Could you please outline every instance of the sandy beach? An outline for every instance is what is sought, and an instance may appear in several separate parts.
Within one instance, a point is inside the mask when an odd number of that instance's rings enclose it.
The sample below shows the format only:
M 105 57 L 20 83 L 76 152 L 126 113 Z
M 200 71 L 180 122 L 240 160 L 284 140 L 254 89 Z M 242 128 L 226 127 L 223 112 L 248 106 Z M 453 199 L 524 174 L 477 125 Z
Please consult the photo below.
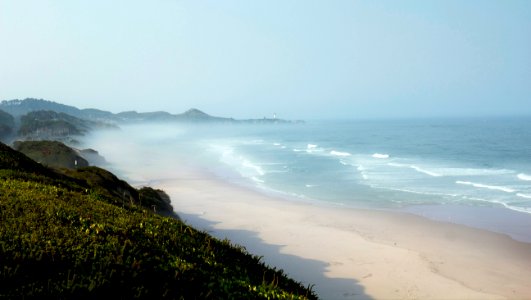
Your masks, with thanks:
M 283 270 L 295 279 L 307 285 L 313 284 L 315 290 L 322 299 L 531 299 L 531 244 L 516 241 L 505 235 L 454 224 L 434 221 L 410 214 L 331 207 L 275 196 L 225 181 L 215 176 L 200 171 L 182 170 L 175 174 L 165 174 L 163 179 L 152 181 L 153 185 L 166 191 L 171 197 L 174 208 L 184 221 L 217 237 L 230 239 L 234 243 L 242 245 L 251 253 L 262 257 L 265 262 Z

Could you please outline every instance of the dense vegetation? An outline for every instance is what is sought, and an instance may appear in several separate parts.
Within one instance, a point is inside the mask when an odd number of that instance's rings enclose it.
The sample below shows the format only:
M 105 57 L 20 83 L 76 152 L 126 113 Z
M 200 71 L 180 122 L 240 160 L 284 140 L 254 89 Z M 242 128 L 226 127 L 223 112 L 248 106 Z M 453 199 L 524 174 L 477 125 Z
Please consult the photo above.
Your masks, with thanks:
M 196 298 L 225 299 L 282 298 L 293 299 L 316 298 L 312 292 L 283 275 L 281 271 L 268 268 L 256 257 L 250 255 L 240 248 L 232 246 L 228 241 L 220 241 L 183 223 L 176 218 L 166 217 L 153 213 L 149 206 L 169 202 L 162 192 L 147 188 L 137 191 L 105 170 L 93 167 L 69 170 L 64 168 L 62 173 L 46 168 L 20 153 L 0 143 L 0 298 L 8 297 L 99 298 Z
M 86 121 L 63 113 L 59 113 L 52 111 L 33 111 L 21 117 L 21 124 L 18 132 L 20 136 L 29 138 L 38 137 L 42 138 L 55 137 L 65 137 L 73 135 L 81 135 L 88 131 L 89 127 Z
M 58 141 L 18 141 L 14 143 L 14 148 L 36 161 L 44 165 L 55 168 L 71 168 L 87 167 L 89 164 L 87 160 L 80 156 L 78 152 Z
M 12 134 L 14 130 L 15 125 L 15 121 L 14 117 L 10 115 L 10 114 L 2 110 L 0 110 L 0 140 L 2 140 Z

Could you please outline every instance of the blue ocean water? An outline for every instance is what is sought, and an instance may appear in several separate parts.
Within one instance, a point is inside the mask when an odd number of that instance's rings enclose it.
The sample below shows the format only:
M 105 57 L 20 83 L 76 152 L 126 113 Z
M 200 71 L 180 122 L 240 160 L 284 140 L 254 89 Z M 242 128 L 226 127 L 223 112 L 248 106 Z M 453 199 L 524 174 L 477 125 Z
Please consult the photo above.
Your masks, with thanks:
M 310 121 L 304 124 L 274 125 L 231 125 L 189 130 L 188 134 L 194 137 L 194 150 L 203 162 L 235 172 L 250 184 L 260 188 L 299 197 L 333 204 L 372 208 L 400 208 L 413 205 L 440 204 L 458 204 L 484 206 L 500 206 L 512 210 L 531 214 L 531 120 L 527 118 L 471 118 L 461 119 L 370 121 Z

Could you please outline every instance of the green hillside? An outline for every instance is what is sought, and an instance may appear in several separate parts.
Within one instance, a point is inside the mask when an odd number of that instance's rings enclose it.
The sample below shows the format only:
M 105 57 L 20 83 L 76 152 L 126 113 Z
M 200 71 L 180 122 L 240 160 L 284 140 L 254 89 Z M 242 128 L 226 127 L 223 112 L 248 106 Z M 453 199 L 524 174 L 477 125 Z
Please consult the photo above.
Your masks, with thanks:
M 28 297 L 45 298 L 109 298 L 230 299 L 295 299 L 316 298 L 312 292 L 285 276 L 280 271 L 268 268 L 256 257 L 250 255 L 240 248 L 232 246 L 228 241 L 221 241 L 188 226 L 176 218 L 166 217 L 154 213 L 149 207 L 162 201 L 169 205 L 168 200 L 160 191 L 152 190 L 137 191 L 105 170 L 92 167 L 66 171 L 62 174 L 44 167 L 18 152 L 0 143 L 0 298 Z M 129 190 L 130 195 L 125 195 L 124 190 Z
M 23 153 L 32 159 L 44 165 L 55 168 L 70 168 L 70 169 L 82 167 L 86 167 L 90 164 L 73 149 L 57 141 L 18 141 L 14 143 L 14 149 Z

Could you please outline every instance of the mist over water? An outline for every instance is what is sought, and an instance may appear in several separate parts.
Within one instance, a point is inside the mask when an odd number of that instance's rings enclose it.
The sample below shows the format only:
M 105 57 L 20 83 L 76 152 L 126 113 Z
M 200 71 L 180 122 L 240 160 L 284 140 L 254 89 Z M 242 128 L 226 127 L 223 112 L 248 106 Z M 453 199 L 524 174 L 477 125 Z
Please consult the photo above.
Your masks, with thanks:
M 310 122 L 306 124 L 272 125 L 185 125 L 169 124 L 125 126 L 122 130 L 96 132 L 85 140 L 86 146 L 98 150 L 111 164 L 110 168 L 133 182 L 144 183 L 159 179 L 179 177 L 188 169 L 200 169 L 233 182 L 308 201 L 362 208 L 401 209 L 417 205 L 450 205 L 498 207 L 531 216 L 531 122 L 526 119 L 454 119 L 448 120 L 355 121 Z

